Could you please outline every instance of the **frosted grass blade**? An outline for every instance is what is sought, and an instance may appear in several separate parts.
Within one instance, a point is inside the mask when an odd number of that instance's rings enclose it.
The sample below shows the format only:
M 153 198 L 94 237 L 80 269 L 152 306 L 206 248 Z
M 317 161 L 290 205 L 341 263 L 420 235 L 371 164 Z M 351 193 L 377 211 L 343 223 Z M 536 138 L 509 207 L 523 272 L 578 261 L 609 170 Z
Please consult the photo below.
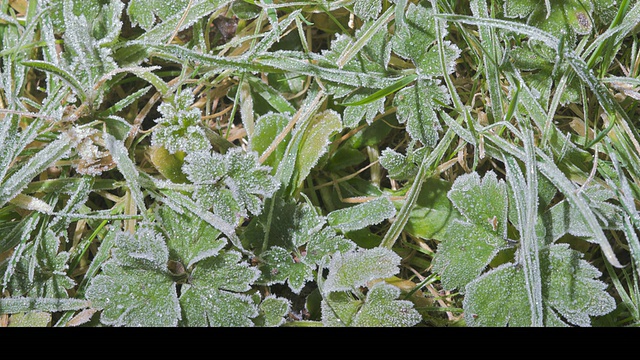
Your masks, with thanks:
M 333 227 L 341 231 L 345 232 L 362 229 L 379 223 L 394 216 L 396 212 L 394 205 L 387 197 L 380 197 L 361 204 L 346 208 L 333 211 L 327 215 L 327 222 Z
M 536 327 L 543 326 L 543 316 L 542 305 L 543 301 L 541 287 L 542 280 L 540 270 L 540 263 L 538 255 L 539 250 L 537 245 L 538 241 L 535 232 L 535 227 L 537 216 L 537 185 L 535 179 L 535 175 L 528 177 L 527 182 L 518 164 L 513 157 L 507 155 L 504 157 L 507 173 L 507 180 L 513 191 L 515 206 L 518 216 L 518 223 L 521 236 L 521 257 L 518 261 L 522 263 L 524 270 L 524 276 L 531 314 L 531 324 Z M 533 222 L 529 221 L 533 216 Z M 526 173 L 529 175 L 529 168 Z
M 503 95 L 500 85 L 500 79 L 499 62 L 502 56 L 502 51 L 499 40 L 492 28 L 487 26 L 479 26 L 479 33 L 483 48 L 482 57 L 485 69 L 485 76 L 491 100 L 491 109 L 494 119 L 498 120 L 503 120 Z M 475 16 L 482 18 L 488 18 L 489 16 L 486 0 L 475 0 L 471 2 L 471 8 Z M 504 120 L 509 121 L 509 118 Z
M 87 95 L 82 84 L 69 72 L 54 64 L 45 61 L 37 60 L 31 60 L 27 61 L 23 61 L 22 64 L 28 66 L 56 75 L 69 85 L 80 98 L 83 103 L 87 100 Z
M 356 101 L 347 103 L 343 103 L 339 105 L 346 106 L 355 106 L 364 105 L 394 93 L 403 88 L 414 81 L 418 78 L 418 74 L 413 74 L 404 77 L 391 85 L 387 87 L 377 91 L 369 96 L 363 99 Z
M 139 180 L 139 174 L 132 161 L 129 157 L 129 153 L 122 141 L 118 141 L 116 138 L 109 134 L 105 133 L 104 136 L 105 145 L 109 151 L 119 170 L 127 181 L 128 186 L 139 212 L 146 217 L 146 206 L 144 202 L 144 196 L 141 190 Z
M 384 26 L 392 20 L 395 16 L 394 12 L 395 6 L 389 6 L 385 13 L 376 19 L 372 25 L 366 29 L 356 41 L 341 54 L 337 61 L 337 66 L 341 69 L 362 50 L 376 33 Z
M 70 136 L 66 134 L 62 134 L 58 139 L 49 144 L 30 159 L 21 168 L 0 184 L 0 206 L 4 206 L 8 201 L 12 199 L 25 188 L 34 177 L 43 171 L 53 163 L 61 158 L 71 149 L 74 144 Z
M 79 310 L 90 306 L 90 301 L 81 299 L 69 299 L 47 298 L 34 298 L 20 297 L 18 298 L 0 298 L 0 314 L 12 314 L 37 310 L 37 311 L 54 312 L 75 310 Z

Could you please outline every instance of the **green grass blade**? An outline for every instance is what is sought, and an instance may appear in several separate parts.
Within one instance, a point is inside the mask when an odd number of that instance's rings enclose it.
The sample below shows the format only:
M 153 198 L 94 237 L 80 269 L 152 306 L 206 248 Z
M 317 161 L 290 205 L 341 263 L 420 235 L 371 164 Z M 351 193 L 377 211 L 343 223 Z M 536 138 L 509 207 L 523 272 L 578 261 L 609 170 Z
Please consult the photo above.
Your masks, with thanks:
M 146 217 L 146 206 L 144 202 L 144 196 L 140 188 L 139 175 L 138 171 L 129 156 L 129 153 L 122 141 L 119 141 L 111 135 L 105 133 L 105 145 L 109 151 L 119 170 L 127 181 L 128 186 L 139 212 Z
M 87 99 L 87 95 L 82 84 L 71 74 L 67 71 L 63 69 L 52 63 L 44 61 L 38 60 L 31 60 L 27 61 L 23 61 L 22 64 L 26 66 L 32 67 L 40 70 L 45 71 L 58 76 L 73 89 L 75 93 L 79 96 L 82 102 L 85 102 Z
M 387 96 L 396 92 L 400 90 L 411 83 L 417 79 L 418 75 L 416 74 L 412 74 L 402 78 L 388 87 L 379 90 L 367 97 L 358 101 L 346 103 L 342 103 L 339 105 L 346 106 L 357 106 L 367 104 L 379 99 Z
M 0 298 L 0 314 L 13 314 L 23 312 L 37 311 L 54 312 L 74 310 L 78 310 L 89 307 L 91 303 L 87 300 L 79 299 L 38 298 L 34 298 L 20 297 L 18 298 Z
M 30 183 L 33 178 L 43 171 L 53 163 L 61 158 L 68 151 L 73 147 L 74 143 L 69 135 L 63 134 L 57 140 L 53 141 L 31 158 L 18 170 L 0 184 L 0 206 L 4 206 L 7 202 L 16 196 Z

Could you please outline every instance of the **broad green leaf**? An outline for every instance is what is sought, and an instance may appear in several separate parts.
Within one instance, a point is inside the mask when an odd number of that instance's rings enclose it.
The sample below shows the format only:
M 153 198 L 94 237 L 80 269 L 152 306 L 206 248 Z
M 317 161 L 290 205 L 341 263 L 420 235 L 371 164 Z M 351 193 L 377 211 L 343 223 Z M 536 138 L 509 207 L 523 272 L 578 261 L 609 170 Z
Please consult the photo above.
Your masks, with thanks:
M 504 5 L 505 11 L 505 16 L 515 18 L 527 18 L 527 23 L 540 29 L 551 33 L 559 37 L 564 36 L 569 39 L 569 45 L 575 41 L 577 35 L 582 35 L 589 34 L 592 30 L 594 26 L 594 19 L 600 20 L 612 18 L 611 12 L 616 12 L 612 8 L 615 2 L 611 0 L 564 0 L 544 2 L 529 0 L 506 0 Z
M 569 200 L 562 200 L 549 209 L 543 216 L 543 221 L 547 224 L 547 239 L 554 242 L 567 233 L 575 236 L 584 237 L 590 241 L 596 241 L 592 239 L 594 235 L 587 226 L 578 209 L 570 205 Z M 603 229 L 616 230 L 621 230 L 623 226 L 622 208 L 608 201 L 614 198 L 614 192 L 599 185 L 585 187 L 584 192 L 592 209 Z
M 299 203 L 279 197 L 275 197 L 268 202 L 273 211 L 263 213 L 252 221 L 245 233 L 245 238 L 256 248 L 265 250 L 272 247 L 279 247 L 287 250 L 290 252 L 296 250 L 301 246 L 307 243 L 312 235 L 321 229 L 325 222 L 324 218 L 317 215 L 313 209 L 306 203 Z
M 439 244 L 437 253 L 433 263 L 433 270 L 440 274 L 443 286 L 448 289 L 456 288 L 463 292 L 466 285 L 481 274 L 484 269 L 498 252 L 507 247 L 507 189 L 504 181 L 498 179 L 494 172 L 489 172 L 482 178 L 475 172 L 457 178 L 448 194 L 449 198 L 455 207 L 464 217 L 466 221 L 454 219 L 446 231 L 447 237 Z
M 303 181 L 307 178 L 311 170 L 317 163 L 321 156 L 326 152 L 329 141 L 331 135 L 342 130 L 342 124 L 340 114 L 332 110 L 326 110 L 315 115 L 305 130 L 298 152 L 296 160 L 296 174 L 297 182 L 294 183 L 296 187 L 301 185 Z
M 458 289 L 463 293 L 466 285 L 481 274 L 485 268 L 498 253 L 502 249 L 506 248 L 506 241 L 494 233 L 474 224 L 457 220 L 452 221 L 446 231 L 447 237 L 438 246 L 437 252 L 433 262 L 433 270 L 440 274 L 443 286 L 447 289 Z
M 379 282 L 370 288 L 365 301 L 360 309 L 353 319 L 352 326 L 367 327 L 410 327 L 415 325 L 420 322 L 422 318 L 418 311 L 414 309 L 412 302 L 407 300 L 396 300 L 400 295 L 400 289 L 384 282 Z
M 284 114 L 269 113 L 257 118 L 254 133 L 250 140 L 250 145 L 251 149 L 261 155 L 268 149 L 272 142 L 285 128 L 290 121 L 290 117 Z M 271 166 L 275 169 L 277 164 L 282 160 L 287 147 L 287 145 L 291 138 L 291 134 L 287 134 L 283 141 L 279 143 L 275 150 L 263 162 L 264 165 Z
M 591 322 L 590 316 L 601 316 L 613 311 L 615 307 L 615 301 L 605 290 L 607 284 L 595 279 L 602 274 L 594 267 L 581 258 L 582 254 L 569 248 L 567 244 L 553 245 L 541 252 L 541 266 L 543 282 L 544 320 L 546 326 L 572 325 L 583 326 L 590 326 Z M 512 264 L 505 264 L 485 274 L 468 284 L 463 306 L 465 310 L 465 319 L 468 326 L 531 326 L 531 313 L 522 268 Z M 566 319 L 567 323 L 559 318 Z
M 334 151 L 331 155 L 326 166 L 326 169 L 331 172 L 337 172 L 344 169 L 356 167 L 363 162 L 369 158 L 360 150 L 347 146 L 339 147 L 335 152 Z
M 118 265 L 126 267 L 133 267 L 148 270 L 164 271 L 168 260 L 169 252 L 165 242 L 165 238 L 150 225 L 144 224 L 136 230 L 135 235 L 127 232 L 119 232 L 115 241 L 117 245 L 112 251 L 112 258 Z
M 95 308 L 102 309 L 100 320 L 104 325 L 134 327 L 161 327 L 176 326 L 180 317 L 180 309 L 177 299 L 176 287 L 168 273 L 122 266 L 114 262 L 108 262 L 102 266 L 102 273 L 94 277 L 86 293 L 87 297 Z
M 385 197 L 380 197 L 361 204 L 346 208 L 333 211 L 327 215 L 327 222 L 333 227 L 343 232 L 346 232 L 361 229 L 369 226 L 378 224 L 383 221 L 392 217 L 395 215 L 396 210 L 391 201 Z
M 236 233 L 235 224 L 229 223 L 218 215 L 213 213 L 206 208 L 192 200 L 190 197 L 178 191 L 170 190 L 165 190 L 161 192 L 166 196 L 161 199 L 163 203 L 177 210 L 176 211 L 192 214 L 211 225 L 218 230 L 222 231 L 233 244 L 239 248 L 243 248 Z
M 398 121 L 406 124 L 407 131 L 413 139 L 420 141 L 425 147 L 433 147 L 437 143 L 438 137 L 438 132 L 441 128 L 436 111 L 443 105 L 449 104 L 450 100 L 445 88 L 437 82 L 433 80 L 418 80 L 415 85 L 400 90 L 394 97 L 394 104 L 397 108 Z
M 260 282 L 268 285 L 287 282 L 289 286 L 294 293 L 299 294 L 301 290 L 308 281 L 313 280 L 313 268 L 299 259 L 292 258 L 291 251 L 275 246 L 261 254 L 261 258 L 263 262 L 260 267 L 262 273 Z
M 117 235 L 112 253 L 113 258 L 102 265 L 102 273 L 93 278 L 86 292 L 86 296 L 92 303 L 93 307 L 102 311 L 100 319 L 103 324 L 115 326 L 152 326 L 157 327 L 176 326 L 181 316 L 177 295 L 176 286 L 167 268 L 169 253 L 164 237 L 149 226 L 143 226 L 134 235 L 122 232 Z
M 269 201 L 273 204 L 272 219 L 266 212 L 253 220 L 243 235 L 251 245 L 258 248 L 261 276 L 259 282 L 269 284 L 288 282 L 289 287 L 298 294 L 306 282 L 313 279 L 313 272 L 324 257 L 339 251 L 345 252 L 353 249 L 355 244 L 341 236 L 336 234 L 332 228 L 324 227 L 325 219 L 317 214 L 307 203 L 298 203 L 277 197 Z
M 526 17 L 534 11 L 538 5 L 544 6 L 543 2 L 535 0 L 505 0 L 504 5 L 504 12 L 505 16 L 510 17 Z
M 499 180 L 494 172 L 490 171 L 485 174 L 482 179 L 477 172 L 462 175 L 457 178 L 448 194 L 449 198 L 455 207 L 466 219 L 470 223 L 475 224 L 489 231 L 495 232 L 497 236 L 506 236 L 507 224 L 507 190 L 506 185 L 503 180 Z M 498 222 L 493 221 L 494 216 Z
M 288 299 L 278 297 L 273 295 L 269 295 L 263 299 L 259 306 L 260 317 L 258 318 L 257 325 L 264 327 L 277 327 L 281 325 L 285 322 L 285 316 L 290 312 L 291 304 Z
M 52 317 L 50 313 L 38 311 L 33 311 L 25 313 L 17 313 L 12 315 L 9 320 L 9 327 L 47 327 L 51 321 Z
M 325 256 L 330 256 L 336 253 L 346 253 L 350 251 L 355 250 L 356 246 L 352 241 L 340 235 L 338 235 L 330 228 L 326 227 L 312 235 L 307 245 L 305 257 L 303 257 L 303 261 L 308 264 L 321 264 Z
M 167 206 L 160 208 L 159 212 L 162 220 L 162 228 L 165 230 L 167 238 L 167 245 L 169 249 L 169 259 L 181 262 L 186 268 L 190 268 L 194 264 L 204 259 L 217 255 L 220 250 L 226 245 L 226 240 L 220 237 L 220 231 L 216 229 L 209 224 L 194 215 L 185 213 L 181 214 Z
M 396 29 L 392 39 L 393 51 L 400 56 L 411 61 L 415 64 L 418 74 L 426 76 L 434 76 L 445 75 L 441 72 L 439 53 L 438 47 L 434 45 L 436 40 L 442 40 L 437 38 L 436 33 L 436 23 L 439 23 L 441 27 L 440 32 L 444 36 L 446 30 L 444 22 L 437 22 L 433 15 L 433 9 L 411 3 L 407 7 L 403 24 Z M 453 72 L 455 64 L 455 60 L 459 57 L 460 51 L 456 46 L 448 41 L 446 41 L 444 53 L 447 73 Z
M 322 322 L 325 327 L 340 327 L 349 326 L 352 319 L 362 305 L 362 302 L 350 293 L 346 292 L 333 292 L 323 296 L 321 303 L 321 312 Z
M 405 180 L 414 178 L 418 170 L 418 164 L 421 163 L 427 148 L 425 147 L 418 149 L 414 149 L 412 145 L 407 151 L 406 156 L 390 148 L 383 150 L 379 160 L 381 164 L 387 171 L 390 178 L 396 180 Z
M 412 327 L 423 319 L 414 308 L 413 303 L 407 300 L 397 300 L 400 295 L 400 289 L 383 281 L 373 285 L 364 298 L 360 298 L 349 292 L 332 292 L 324 296 L 321 303 L 321 313 L 323 325 L 329 327 L 342 327 L 346 326 L 361 327 Z
M 326 294 L 337 291 L 349 291 L 357 288 L 361 286 L 366 286 L 368 282 L 377 279 L 389 277 L 394 275 L 398 272 L 398 268 L 401 258 L 391 250 L 380 247 L 370 249 L 364 249 L 334 254 L 328 267 L 329 273 L 323 287 L 323 292 Z
M 461 216 L 454 208 L 451 202 L 447 197 L 447 193 L 451 188 L 451 184 L 447 181 L 435 178 L 429 178 L 425 183 L 422 188 L 415 206 L 411 211 L 409 219 L 405 227 L 405 231 L 412 235 L 425 239 L 433 239 L 446 241 L 447 235 L 447 227 L 449 223 L 455 220 L 462 220 Z M 394 201 L 398 210 L 402 205 L 403 201 Z
M 217 257 L 208 258 L 198 263 L 191 275 L 190 283 L 184 286 L 180 299 L 183 315 L 181 326 L 210 326 L 219 327 L 252 326 L 255 324 L 250 320 L 258 315 L 258 309 L 249 296 L 242 293 L 251 289 L 251 285 L 259 275 L 259 271 L 242 260 L 241 254 L 233 251 L 221 252 Z
M 345 98 L 343 101 L 351 104 L 345 108 L 343 116 L 344 127 L 353 128 L 357 127 L 361 120 L 363 119 L 370 125 L 377 114 L 384 112 L 385 97 L 383 96 L 379 98 L 363 104 L 358 104 L 362 100 L 370 98 L 377 93 L 372 89 L 359 89 Z
M 195 152 L 186 156 L 183 170 L 187 175 L 188 179 L 196 185 L 193 196 L 198 204 L 206 208 L 213 208 L 214 213 L 220 216 L 227 222 L 231 224 L 237 223 L 241 217 L 245 217 L 249 214 L 258 215 L 262 212 L 263 203 L 265 199 L 271 197 L 277 190 L 279 185 L 276 179 L 270 175 L 270 168 L 259 164 L 256 152 L 246 152 L 240 148 L 230 148 L 224 156 L 216 152 L 202 151 Z M 234 213 L 229 213 L 227 209 L 235 209 Z
M 553 307 L 568 323 L 579 326 L 587 326 L 591 324 L 590 316 L 601 316 L 613 311 L 616 307 L 614 298 L 606 292 L 607 284 L 596 279 L 602 275 L 600 271 L 582 258 L 582 254 L 569 248 L 569 244 L 559 244 L 551 247 L 546 259 L 546 263 L 542 263 L 543 275 L 547 283 L 546 296 L 549 306 Z
M 523 271 L 510 263 L 501 266 L 477 278 L 467 285 L 463 306 L 465 310 L 465 321 L 468 326 L 524 327 L 531 324 L 531 310 L 528 300 Z M 545 309 L 547 314 L 549 309 Z
M 260 14 L 262 9 L 258 6 L 252 3 L 242 0 L 235 0 L 231 5 L 231 9 L 236 16 L 241 19 L 249 20 L 255 18 Z
M 179 0 L 168 3 L 169 2 L 158 0 L 133 0 L 129 2 L 126 10 L 133 26 L 139 25 L 145 30 L 150 30 L 156 22 L 156 18 L 163 21 L 172 16 L 178 14 L 182 14 L 190 1 L 188 0 Z

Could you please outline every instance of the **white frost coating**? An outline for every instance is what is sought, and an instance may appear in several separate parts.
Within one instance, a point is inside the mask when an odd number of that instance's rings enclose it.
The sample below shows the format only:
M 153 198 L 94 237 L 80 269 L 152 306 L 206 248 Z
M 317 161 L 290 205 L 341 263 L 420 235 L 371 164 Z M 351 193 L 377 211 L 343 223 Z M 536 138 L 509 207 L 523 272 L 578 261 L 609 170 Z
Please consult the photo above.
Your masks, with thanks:
M 396 210 L 392 202 L 386 197 L 380 197 L 373 200 L 347 208 L 336 210 L 327 215 L 327 222 L 333 227 L 343 232 L 346 232 L 361 229 L 369 226 L 378 224 L 385 220 L 395 216 Z
M 342 124 L 341 115 L 337 112 L 333 110 L 325 110 L 315 115 L 306 129 L 298 153 L 296 169 L 298 170 L 298 187 L 309 174 L 311 170 L 317 163 L 321 156 L 326 153 L 329 142 L 329 138 L 333 133 L 338 132 L 342 129 Z
M 128 152 L 123 142 L 118 140 L 110 134 L 104 133 L 104 139 L 105 145 L 111 154 L 114 161 L 117 165 L 119 170 L 122 174 L 127 182 L 130 191 L 138 209 L 144 217 L 148 216 L 144 202 L 144 197 L 142 193 L 138 179 L 139 175 L 137 170 L 131 159 L 129 157 Z
M 353 6 L 353 10 L 356 15 L 360 18 L 364 20 L 372 19 L 377 17 L 382 9 L 382 2 L 378 0 L 356 0 Z
M 397 273 L 401 258 L 394 252 L 386 248 L 378 247 L 371 249 L 363 249 L 341 253 L 336 253 L 331 260 L 329 267 L 329 274 L 324 284 L 323 291 L 326 294 L 336 291 L 347 291 L 358 287 L 367 285 L 369 281 L 377 279 L 390 277 Z
M 259 306 L 265 317 L 265 322 L 264 326 L 275 327 L 282 325 L 285 321 L 285 317 L 289 312 L 291 308 L 291 301 L 285 298 L 281 298 L 274 295 L 269 295 L 263 299 Z
M 359 312 L 353 317 L 352 326 L 377 327 L 411 327 L 419 323 L 423 318 L 414 307 L 412 302 L 407 300 L 397 300 L 401 293 L 399 288 L 384 282 L 378 282 L 371 288 L 363 305 Z
M 146 260 L 156 268 L 161 269 L 165 268 L 169 257 L 169 253 L 164 237 L 149 226 L 147 225 L 138 228 L 134 236 L 127 232 L 119 232 L 116 236 L 115 242 L 117 247 L 114 251 L 114 258 L 122 265 L 128 266 L 136 264 L 131 262 L 132 259 Z
M 51 214 L 53 210 L 52 206 L 40 199 L 30 196 L 22 194 L 18 194 L 16 197 L 11 200 L 11 203 L 20 207 L 24 209 L 36 211 L 44 213 Z
M 0 184 L 0 206 L 3 206 L 8 201 L 18 195 L 22 189 L 28 185 L 31 180 L 38 174 L 43 171 L 52 163 L 59 159 L 74 145 L 74 141 L 67 134 L 63 133 L 58 139 L 52 142 L 41 150 L 8 179 L 4 183 Z

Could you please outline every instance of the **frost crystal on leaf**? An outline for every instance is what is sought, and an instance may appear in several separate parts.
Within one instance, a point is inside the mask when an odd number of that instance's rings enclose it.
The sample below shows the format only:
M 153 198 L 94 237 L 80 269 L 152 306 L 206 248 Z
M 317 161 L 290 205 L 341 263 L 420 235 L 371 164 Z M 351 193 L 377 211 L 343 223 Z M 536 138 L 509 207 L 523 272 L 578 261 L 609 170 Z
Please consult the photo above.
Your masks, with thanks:
M 227 242 L 224 238 L 220 238 L 220 232 L 209 224 L 195 216 L 184 214 L 180 214 L 168 207 L 163 207 L 159 211 L 162 221 L 162 228 L 166 231 L 167 237 L 167 243 L 169 250 L 169 259 L 181 262 L 184 266 L 188 268 L 199 261 L 209 257 L 215 256 Z
M 281 198 L 275 198 L 269 201 L 274 202 L 272 211 L 273 217 L 269 221 L 269 213 L 264 213 L 252 221 L 244 234 L 246 239 L 259 250 L 265 248 L 265 252 L 258 252 L 260 261 L 259 266 L 261 272 L 260 283 L 271 284 L 288 282 L 289 286 L 294 293 L 299 293 L 306 282 L 313 279 L 313 272 L 324 257 L 339 251 L 345 252 L 355 248 L 355 244 L 349 240 L 335 233 L 333 229 L 325 226 L 326 222 L 323 217 L 316 214 L 312 207 L 305 203 L 297 203 L 291 200 L 287 201 Z
M 364 20 L 372 19 L 377 17 L 382 9 L 382 2 L 378 0 L 356 0 L 353 7 L 353 10 L 356 15 L 357 16 Z
M 60 243 L 59 236 L 47 230 L 38 244 L 31 242 L 26 245 L 26 249 L 22 253 L 18 247 L 14 256 L 18 263 L 12 264 L 15 260 L 3 262 L 0 266 L 0 274 L 3 280 L 3 287 L 12 289 L 12 296 L 68 298 L 67 290 L 73 287 L 75 283 L 67 274 L 70 253 L 64 251 L 58 252 Z
M 367 285 L 368 282 L 373 280 L 392 276 L 397 273 L 401 258 L 391 250 L 385 248 L 377 247 L 372 249 L 363 249 L 341 253 L 336 253 L 332 258 L 328 268 L 329 273 L 325 282 L 323 290 L 325 294 L 337 291 L 348 291 L 358 287 Z
M 328 214 L 327 219 L 328 223 L 333 227 L 341 231 L 346 232 L 361 229 L 369 226 L 378 224 L 385 220 L 394 216 L 397 211 L 389 199 L 385 197 L 381 197 L 358 205 L 347 208 L 336 210 Z
M 449 198 L 455 207 L 466 219 L 467 221 L 455 220 L 450 223 L 447 232 L 448 238 L 443 240 L 440 244 L 433 265 L 434 271 L 440 273 L 443 285 L 448 289 L 459 288 L 462 292 L 467 284 L 481 274 L 483 270 L 501 249 L 506 248 L 507 214 L 507 185 L 492 172 L 487 173 L 481 181 L 479 174 L 474 172 L 457 178 L 448 194 Z
M 120 1 L 110 1 L 103 5 L 90 3 L 85 8 L 77 2 L 69 0 L 64 0 L 62 5 L 65 31 L 63 37 L 65 41 L 61 64 L 70 74 L 74 74 L 81 83 L 85 92 L 91 95 L 90 100 L 101 102 L 102 92 L 94 93 L 94 87 L 104 75 L 118 68 L 112 56 L 112 50 L 107 45 L 114 41 L 119 35 L 122 24 L 119 17 L 125 5 Z M 76 13 L 75 9 L 80 7 L 80 11 Z
M 211 147 L 203 128 L 199 126 L 201 115 L 201 111 L 197 108 L 191 108 L 194 98 L 190 89 L 183 89 L 174 96 L 173 101 L 165 101 L 158 107 L 158 111 L 164 116 L 155 120 L 158 124 L 154 129 L 152 135 L 152 146 L 161 146 L 167 149 L 172 154 L 178 151 L 183 151 L 187 153 L 199 151 L 208 151 Z
M 438 132 L 441 128 L 436 112 L 441 106 L 449 104 L 450 100 L 445 87 L 441 86 L 436 80 L 418 80 L 415 85 L 400 90 L 396 95 L 394 99 L 394 103 L 397 107 L 397 116 L 400 123 L 407 123 L 407 130 L 413 139 L 420 141 L 424 146 L 431 147 L 435 146 L 439 137 Z
M 263 299 L 259 306 L 260 315 L 261 321 L 257 324 L 264 327 L 277 327 L 281 325 L 285 322 L 285 316 L 289 313 L 291 306 L 291 302 L 287 299 L 278 297 L 274 295 L 269 295 Z
M 439 22 L 434 18 L 432 9 L 410 3 L 407 8 L 403 25 L 397 29 L 392 39 L 393 51 L 400 56 L 413 61 L 420 75 L 429 76 L 435 76 L 444 75 L 441 70 L 438 47 L 435 45 L 436 37 L 436 24 L 441 23 L 440 33 L 443 37 L 446 33 L 445 22 Z M 444 48 L 445 50 L 445 61 L 449 73 L 453 72 L 456 59 L 460 56 L 460 50 L 453 44 L 447 41 Z
M 189 3 L 189 0 L 179 0 L 168 2 L 161 0 L 131 0 L 127 7 L 127 12 L 133 26 L 138 25 L 146 30 L 150 30 L 156 22 L 156 16 L 160 21 L 165 20 L 171 16 L 183 12 L 185 8 Z
M 397 287 L 382 282 L 378 282 L 368 292 L 366 300 L 358 313 L 354 316 L 352 326 L 371 327 L 410 327 L 415 325 L 421 321 L 422 317 L 414 307 L 412 302 L 405 300 L 395 300 L 400 296 L 400 291 Z
M 607 314 L 615 309 L 615 301 L 606 291 L 606 284 L 594 278 L 602 274 L 594 267 L 581 258 L 582 254 L 569 248 L 567 244 L 551 246 L 540 253 L 541 259 L 543 307 L 544 311 L 544 322 L 546 326 L 565 326 L 570 325 L 591 326 L 590 316 L 598 316 Z M 504 264 L 469 283 L 463 304 L 467 324 L 471 326 L 531 326 L 531 311 L 527 296 L 523 270 L 513 264 Z
M 182 169 L 187 175 L 188 179 L 196 185 L 193 196 L 197 203 L 207 208 L 213 208 L 214 213 L 222 218 L 230 224 L 236 224 L 242 217 L 246 217 L 250 213 L 258 216 L 262 211 L 264 199 L 271 197 L 279 187 L 279 183 L 270 173 L 270 168 L 259 164 L 256 152 L 246 152 L 240 148 L 231 148 L 224 156 L 215 152 L 203 151 L 188 154 Z
M 238 252 L 230 251 L 201 261 L 191 275 L 191 281 L 189 285 L 183 287 L 183 292 L 180 299 L 184 317 L 181 324 L 185 326 L 253 326 L 252 318 L 258 317 L 258 309 L 251 297 L 242 293 L 249 290 L 251 284 L 259 277 L 259 271 L 245 262 L 241 262 L 242 255 Z
M 121 326 L 176 326 L 181 316 L 177 297 L 176 286 L 166 266 L 169 254 L 163 237 L 149 225 L 141 227 L 134 235 L 128 233 L 120 232 L 116 237 L 116 246 L 112 251 L 113 257 L 102 266 L 102 273 L 93 278 L 86 293 L 87 299 L 91 300 L 94 307 L 102 310 L 101 317 L 101 322 L 108 325 Z

